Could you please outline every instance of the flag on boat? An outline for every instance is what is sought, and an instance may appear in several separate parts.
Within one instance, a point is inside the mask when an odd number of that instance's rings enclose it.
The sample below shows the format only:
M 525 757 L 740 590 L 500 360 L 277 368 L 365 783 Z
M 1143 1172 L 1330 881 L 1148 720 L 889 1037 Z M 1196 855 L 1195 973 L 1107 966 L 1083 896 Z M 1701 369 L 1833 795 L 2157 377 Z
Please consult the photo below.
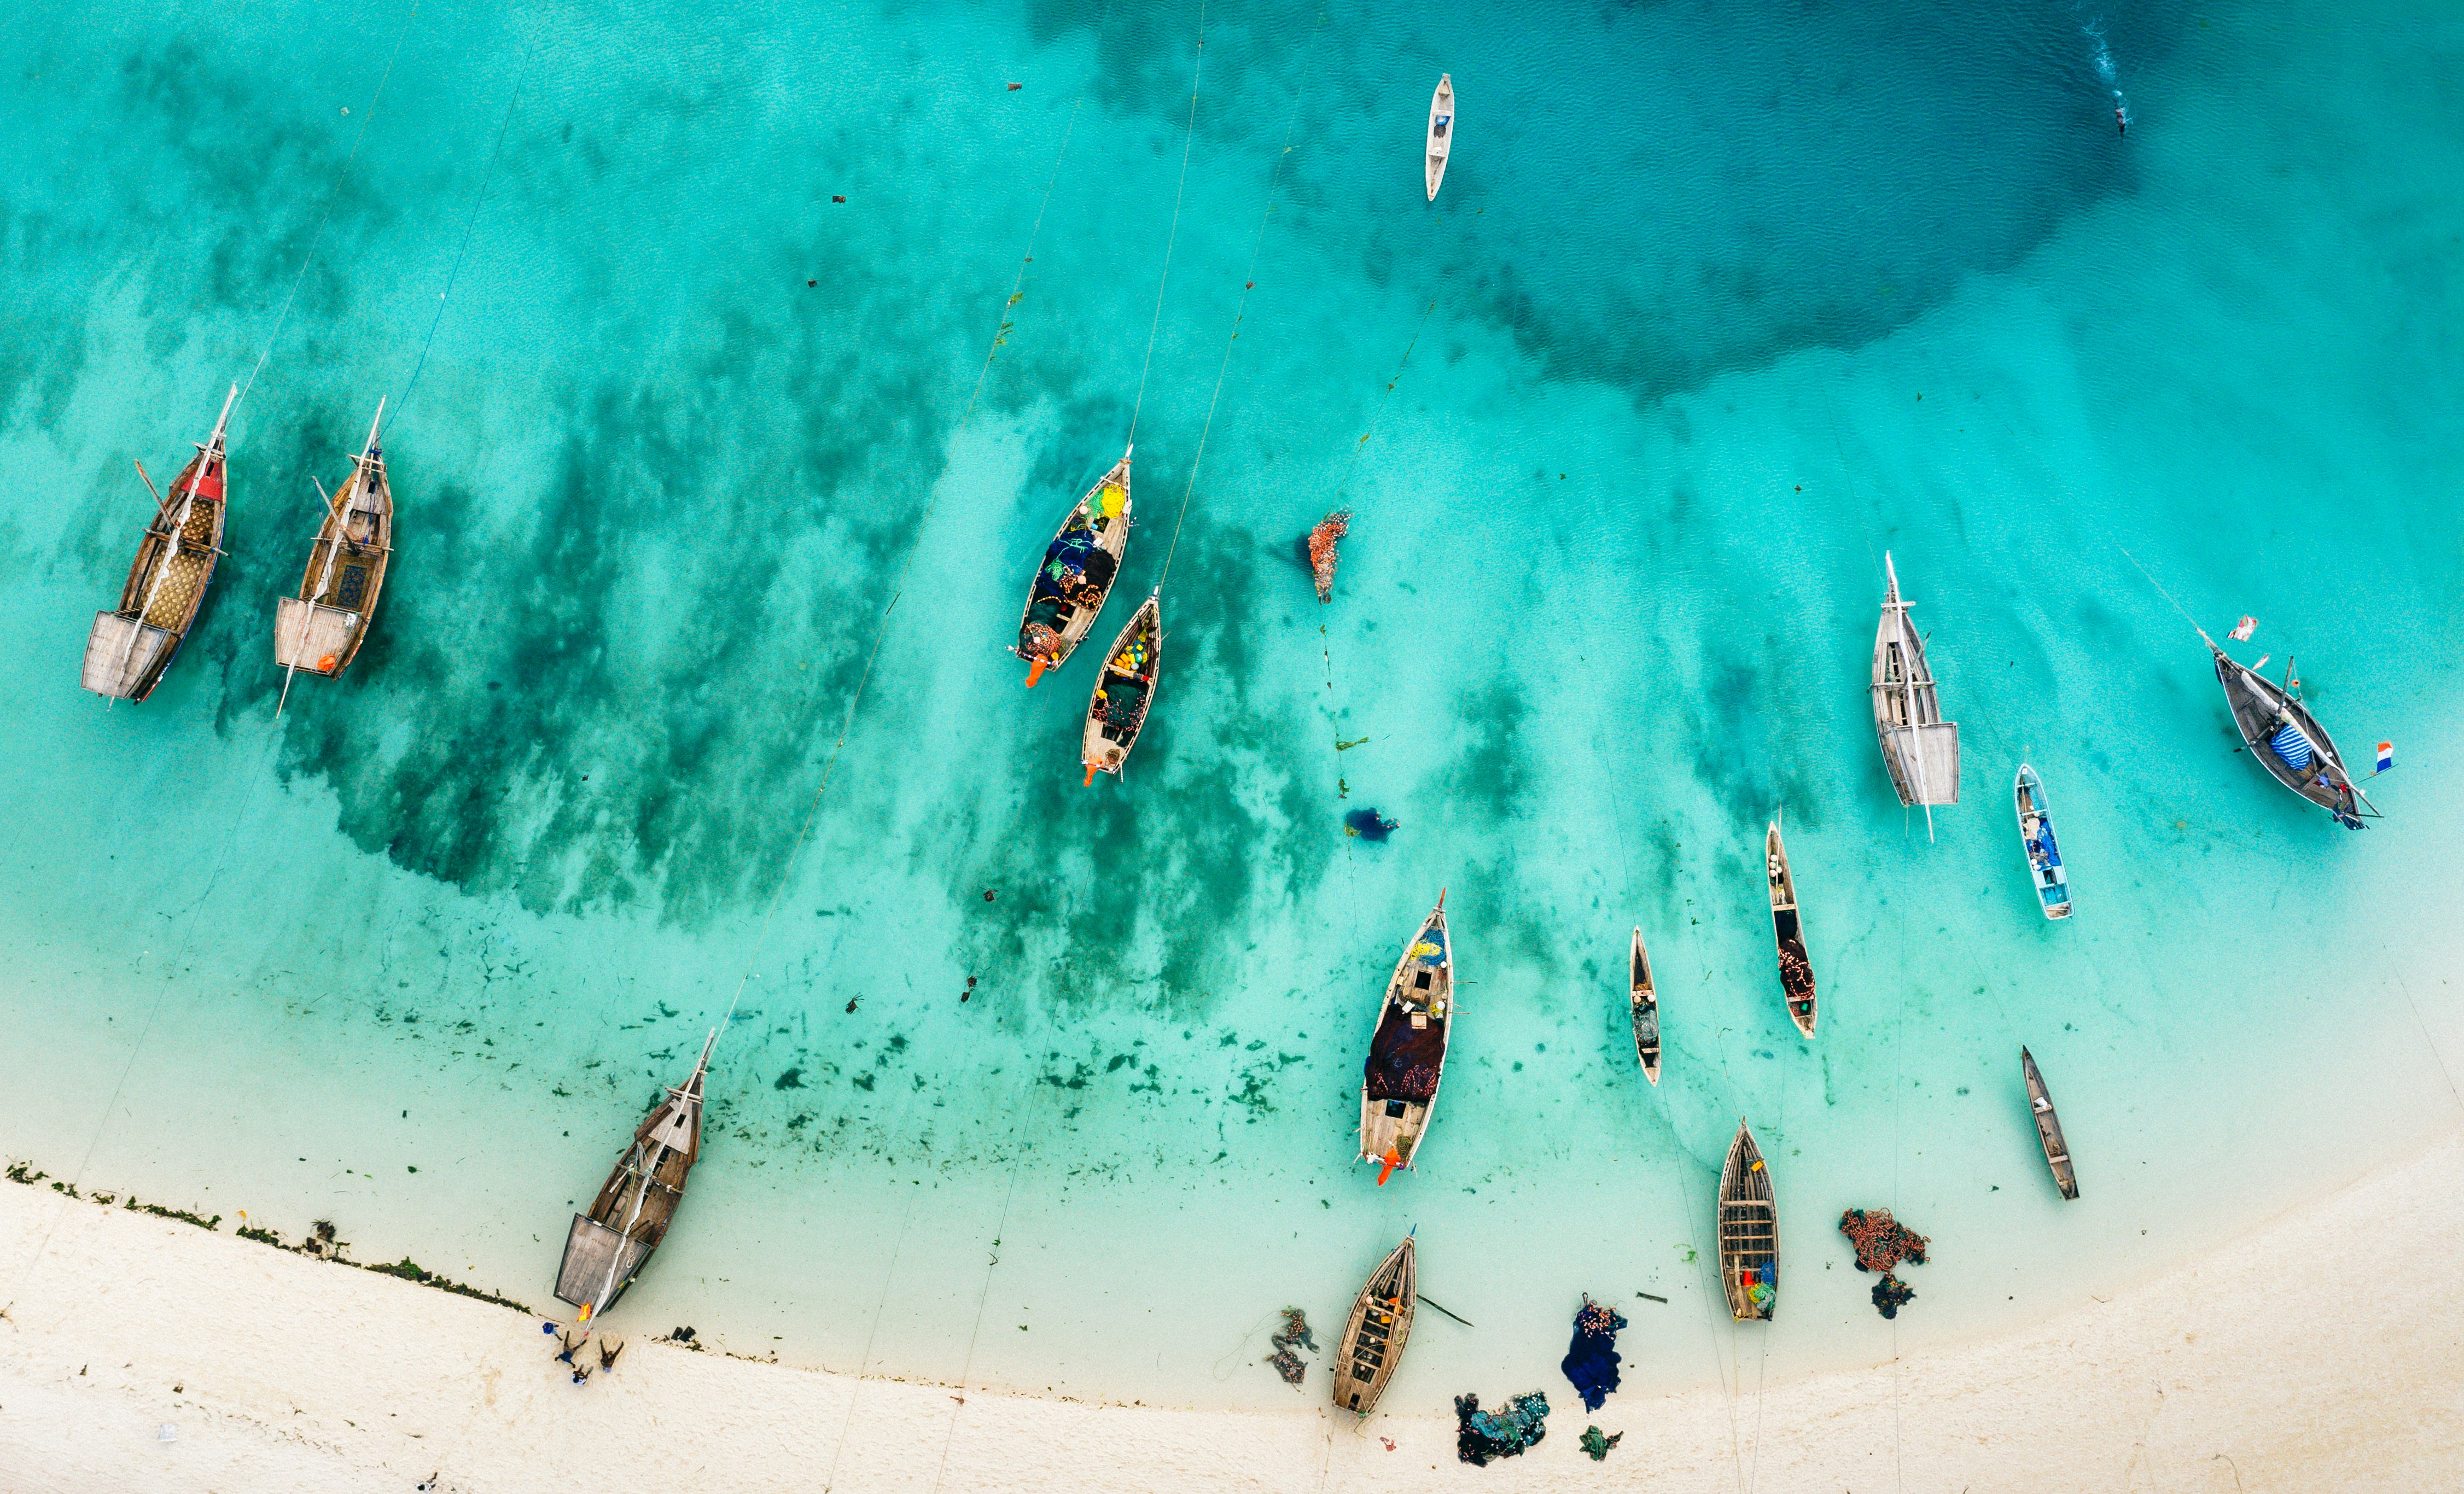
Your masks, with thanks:
M 2255 617 L 2244 615 L 2228 636 L 2234 641 L 2246 641 L 2252 637 L 2256 625 Z
M 2393 767 L 2393 750 L 2391 741 L 2383 741 L 2377 745 L 2376 773 L 2385 773 Z

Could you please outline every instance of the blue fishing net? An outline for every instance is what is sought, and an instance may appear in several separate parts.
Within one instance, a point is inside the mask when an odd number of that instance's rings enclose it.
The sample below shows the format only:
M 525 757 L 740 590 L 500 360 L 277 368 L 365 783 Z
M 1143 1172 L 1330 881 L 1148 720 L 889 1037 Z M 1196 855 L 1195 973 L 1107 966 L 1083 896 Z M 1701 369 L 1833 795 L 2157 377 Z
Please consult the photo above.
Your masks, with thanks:
M 1543 1393 L 1535 1392 L 1512 1397 L 1496 1414 L 1480 1412 L 1478 1396 L 1470 1393 L 1456 1397 L 1455 1406 L 1459 1422 L 1458 1454 L 1462 1461 L 1483 1467 L 1494 1458 L 1516 1456 L 1543 1439 L 1549 1408 Z
M 1573 1341 L 1560 1368 L 1579 1393 L 1588 1411 L 1600 1409 L 1607 1394 L 1618 1388 L 1620 1356 L 1615 1349 L 1616 1334 L 1627 1325 L 1627 1320 L 1608 1307 L 1594 1302 L 1587 1294 L 1574 1319 Z

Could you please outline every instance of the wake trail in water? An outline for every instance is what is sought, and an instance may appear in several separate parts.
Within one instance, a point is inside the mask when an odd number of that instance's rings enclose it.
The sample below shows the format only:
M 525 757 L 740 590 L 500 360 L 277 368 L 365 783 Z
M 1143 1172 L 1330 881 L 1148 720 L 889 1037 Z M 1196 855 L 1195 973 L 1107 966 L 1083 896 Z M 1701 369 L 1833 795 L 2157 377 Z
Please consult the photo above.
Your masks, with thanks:
M 2093 44 L 2093 65 L 2099 79 L 2114 100 L 2114 114 L 2119 133 L 2125 133 L 2130 121 L 2126 97 L 2118 85 L 2117 68 L 2100 17 L 2081 26 L 2082 33 Z

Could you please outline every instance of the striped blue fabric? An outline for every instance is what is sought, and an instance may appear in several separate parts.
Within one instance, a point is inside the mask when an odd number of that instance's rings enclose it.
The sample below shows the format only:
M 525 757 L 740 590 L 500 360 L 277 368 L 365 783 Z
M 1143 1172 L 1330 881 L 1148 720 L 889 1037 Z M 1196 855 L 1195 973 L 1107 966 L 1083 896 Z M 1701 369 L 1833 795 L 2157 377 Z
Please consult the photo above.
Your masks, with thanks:
M 2275 734 L 2270 744 L 2275 753 L 2290 767 L 2298 771 L 2305 769 L 2312 763 L 2313 750 L 2305 736 L 2294 725 L 2287 723 Z

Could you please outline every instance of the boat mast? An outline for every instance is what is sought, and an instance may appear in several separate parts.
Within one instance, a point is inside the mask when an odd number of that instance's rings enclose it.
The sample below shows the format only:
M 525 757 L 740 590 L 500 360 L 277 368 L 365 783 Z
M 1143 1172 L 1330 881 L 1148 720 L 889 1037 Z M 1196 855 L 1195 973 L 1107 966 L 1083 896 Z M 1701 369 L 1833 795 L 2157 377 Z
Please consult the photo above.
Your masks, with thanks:
M 649 1156 L 633 1182 L 633 1205 L 610 1257 L 609 1270 L 601 1289 L 588 1308 L 588 1320 L 595 1319 L 605 1308 L 616 1290 L 616 1275 L 623 1263 L 625 1245 L 630 1239 L 665 1154 L 671 1150 L 665 1141 L 666 1125 L 654 1132 Z M 700 1107 L 700 1091 L 710 1053 L 718 1029 L 713 1028 L 693 1075 L 684 1087 L 668 1091 L 673 1101 Z M 641 1156 L 641 1144 L 636 1142 L 634 1156 Z
M 328 521 L 334 525 L 334 538 L 327 544 L 323 567 L 312 585 L 304 582 L 300 599 L 308 607 L 295 640 L 276 714 L 278 720 L 298 665 L 299 650 L 304 647 L 316 605 L 314 599 L 326 594 L 348 522 L 347 501 L 354 491 L 365 491 L 366 470 L 375 448 L 385 400 L 382 397 L 362 454 L 355 461 L 354 474 L 340 497 L 328 497 Z M 326 496 L 319 484 L 320 497 Z
M 1908 717 L 1908 739 L 1919 800 L 1925 810 L 1927 823 L 1929 844 L 1934 843 L 1935 833 L 1924 779 L 1921 726 L 1913 686 L 1913 669 L 1905 620 L 1907 604 L 1901 599 L 1890 553 L 1885 551 L 1887 583 L 1886 605 L 1893 612 L 1898 635 L 1903 692 Z
M 154 603 L 168 575 L 196 495 L 197 489 L 215 455 L 223 447 L 229 415 L 239 395 L 239 385 L 233 384 L 208 443 L 200 447 L 200 457 L 193 468 L 178 512 L 165 534 L 165 546 L 157 559 L 154 576 L 142 600 L 112 680 L 117 692 L 124 683 L 125 668 Z M 121 698 L 118 693 L 108 699 Z

